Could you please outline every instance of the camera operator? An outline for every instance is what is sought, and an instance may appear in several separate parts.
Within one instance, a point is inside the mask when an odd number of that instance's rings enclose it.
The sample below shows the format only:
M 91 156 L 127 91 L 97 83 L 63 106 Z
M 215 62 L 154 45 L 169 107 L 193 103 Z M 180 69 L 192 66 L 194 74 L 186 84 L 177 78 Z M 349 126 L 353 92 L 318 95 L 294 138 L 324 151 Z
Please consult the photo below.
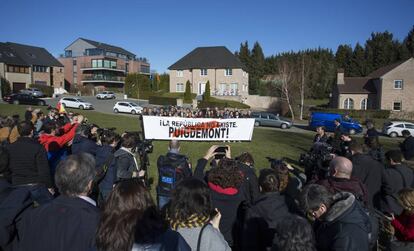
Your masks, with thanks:
M 139 165 L 134 152 L 139 141 L 139 139 L 137 135 L 133 133 L 128 133 L 123 134 L 122 139 L 121 148 L 114 153 L 115 166 L 116 170 L 116 180 L 129 179 L 135 177 L 144 178 L 145 174 L 145 171 L 141 169 Z
M 158 206 L 161 210 L 170 200 L 172 191 L 175 187 L 178 182 L 188 177 L 192 177 L 191 165 L 188 160 L 187 156 L 180 154 L 180 142 L 177 140 L 170 141 L 167 154 L 159 156 L 157 162 L 157 166 L 159 177 L 157 192 Z
M 306 178 L 307 182 L 311 182 L 320 179 L 325 179 L 329 174 L 329 163 L 332 159 L 334 155 L 333 153 L 334 149 L 330 144 L 324 143 L 316 142 L 318 143 L 314 143 L 311 149 L 308 153 L 302 154 L 300 156 L 299 163 L 304 166 Z
M 320 126 L 316 127 L 316 129 L 317 134 L 314 137 L 313 143 L 328 143 L 329 138 L 325 131 L 325 127 L 323 126 Z

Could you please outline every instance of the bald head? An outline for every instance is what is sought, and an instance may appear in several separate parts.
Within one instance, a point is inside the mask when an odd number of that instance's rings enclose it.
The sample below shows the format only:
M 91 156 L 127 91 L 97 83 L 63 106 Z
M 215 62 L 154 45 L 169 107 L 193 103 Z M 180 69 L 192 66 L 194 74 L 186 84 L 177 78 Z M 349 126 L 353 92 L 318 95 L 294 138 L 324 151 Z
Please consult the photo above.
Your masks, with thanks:
M 178 140 L 171 140 L 169 144 L 169 150 L 172 151 L 177 151 L 177 153 L 180 149 L 180 144 Z
M 334 176 L 340 178 L 351 178 L 352 171 L 353 165 L 352 167 L 352 162 L 348 159 L 344 157 L 336 157 L 330 162 L 330 166 L 331 170 L 335 170 Z

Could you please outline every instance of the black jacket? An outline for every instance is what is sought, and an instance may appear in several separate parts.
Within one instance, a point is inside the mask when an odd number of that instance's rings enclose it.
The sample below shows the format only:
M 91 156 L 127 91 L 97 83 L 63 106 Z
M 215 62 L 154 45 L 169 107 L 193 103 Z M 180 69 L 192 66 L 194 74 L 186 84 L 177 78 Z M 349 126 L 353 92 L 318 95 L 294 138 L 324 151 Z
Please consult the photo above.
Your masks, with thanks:
M 95 157 L 98 146 L 94 141 L 80 135 L 81 134 L 76 134 L 73 140 L 72 147 L 71 145 L 72 153 L 73 154 L 82 153 L 82 152 L 91 154 Z
M 381 185 L 382 175 L 384 170 L 384 166 L 379 162 L 375 160 L 369 155 L 356 153 L 351 157 L 352 165 L 353 163 L 352 177 L 358 179 L 366 186 L 368 193 L 368 203 L 371 208 L 374 207 L 378 208 L 380 203 L 381 191 Z
M 192 171 L 187 156 L 176 153 L 168 152 L 165 156 L 163 155 L 159 156 L 157 163 L 158 174 L 160 178 L 161 177 L 160 172 L 160 168 L 168 162 L 168 164 L 175 163 L 176 177 L 176 181 L 177 183 L 185 178 L 193 176 L 192 175 Z M 166 196 L 170 196 L 172 191 L 168 191 L 164 189 L 160 186 L 158 184 L 157 189 L 157 194 L 159 195 Z
M 414 138 L 413 136 L 409 136 L 401 143 L 400 148 L 403 154 L 405 159 L 407 160 L 411 160 L 414 156 Z
M 125 149 L 121 148 L 114 153 L 114 158 L 116 173 L 116 180 L 124 179 L 128 179 L 132 178 L 133 174 L 133 172 L 137 172 L 139 169 L 138 163 L 136 159 L 134 160 L 135 156 L 130 152 L 129 152 Z
M 11 172 L 12 182 L 13 185 L 18 185 L 34 183 L 38 183 L 43 184 L 48 187 L 52 187 L 52 181 L 46 151 L 44 147 L 33 139 L 26 137 L 19 137 L 17 141 L 7 146 L 9 153 L 9 168 Z
M 405 188 L 409 188 L 413 186 L 414 177 L 413 176 L 413 171 L 409 168 L 402 164 L 398 164 L 393 166 L 387 167 L 383 173 L 382 182 L 382 191 L 381 210 L 387 212 L 391 212 L 397 215 L 401 214 L 403 210 L 402 208 L 396 200 L 397 194 L 401 189 Z
M 182 236 L 177 232 L 169 229 L 164 233 L 156 238 L 152 243 L 138 244 L 140 243 L 134 243 L 132 250 L 133 251 L 161 251 L 159 250 L 166 251 L 191 251 L 191 247 L 190 247 Z
M 213 207 L 218 209 L 222 216 L 219 227 L 220 231 L 223 235 L 225 239 L 228 243 L 230 247 L 237 245 L 239 242 L 238 238 L 240 234 L 242 226 L 242 221 L 244 214 L 242 205 L 246 199 L 243 193 L 239 188 L 235 188 L 238 192 L 234 194 L 227 194 L 219 189 L 215 189 L 213 184 L 208 183 L 210 189 Z M 194 172 L 194 177 L 199 179 L 205 181 L 205 176 L 204 169 L 208 161 L 205 159 L 199 159 L 196 168 Z
M 333 250 L 338 251 L 369 251 L 369 234 L 371 231 L 371 226 L 369 218 L 352 194 L 345 192 L 343 193 L 339 193 L 334 196 L 335 202 L 322 217 L 322 218 L 316 221 L 314 226 L 317 248 L 320 251 L 329 251 Z
M 243 228 L 242 249 L 247 251 L 252 250 L 265 250 L 272 247 L 272 243 L 277 225 L 285 218 L 291 216 L 288 207 L 285 196 L 282 195 L 278 192 L 261 194 L 260 196 L 253 206 L 247 209 L 245 220 Z
M 95 235 L 100 216 L 99 210 L 94 206 L 81 198 L 75 197 L 60 196 L 48 204 L 45 204 L 29 212 L 23 217 L 21 225 L 18 228 L 20 239 L 19 246 L 19 250 L 41 250 L 45 251 L 74 250 L 91 250 L 95 245 Z
M 259 187 L 258 183 L 258 179 L 255 173 L 253 168 L 249 166 L 244 164 L 240 164 L 240 168 L 243 173 L 244 177 L 244 180 L 241 187 L 243 194 L 244 192 L 244 196 L 246 199 L 246 203 L 251 204 L 253 204 L 257 199 L 260 195 Z

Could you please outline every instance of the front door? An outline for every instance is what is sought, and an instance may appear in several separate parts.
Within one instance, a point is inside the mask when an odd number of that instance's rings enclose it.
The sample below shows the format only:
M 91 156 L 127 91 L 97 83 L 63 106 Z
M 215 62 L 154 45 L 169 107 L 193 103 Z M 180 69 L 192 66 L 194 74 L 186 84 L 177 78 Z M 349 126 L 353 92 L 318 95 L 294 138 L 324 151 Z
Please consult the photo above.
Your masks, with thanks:
M 199 90 L 198 94 L 201 95 L 203 95 L 205 91 L 205 85 L 207 84 L 203 83 L 199 83 Z
M 26 87 L 26 83 L 13 82 L 13 93 L 17 93 L 21 90 L 25 89 Z

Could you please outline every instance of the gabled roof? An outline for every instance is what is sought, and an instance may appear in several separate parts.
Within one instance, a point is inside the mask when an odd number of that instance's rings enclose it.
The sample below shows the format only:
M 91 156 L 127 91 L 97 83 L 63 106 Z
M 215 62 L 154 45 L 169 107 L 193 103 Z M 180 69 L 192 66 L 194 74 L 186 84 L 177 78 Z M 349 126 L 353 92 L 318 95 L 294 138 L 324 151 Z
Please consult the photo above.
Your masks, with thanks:
M 127 55 L 133 57 L 137 56 L 136 55 L 120 47 L 115 46 L 104 43 L 99 42 L 83 38 L 79 38 L 92 45 L 99 49 L 116 53 Z
M 403 60 L 405 61 L 401 61 L 385 66 L 380 68 L 370 73 L 368 76 L 372 78 L 379 78 L 383 76 L 384 75 L 397 67 L 403 63 L 407 61 L 408 60 Z
M 54 66 L 63 67 L 63 65 L 45 49 L 40 47 L 33 46 L 7 42 L 6 45 L 9 48 L 17 55 L 27 64 L 29 65 L 50 66 Z
M 7 63 L 5 64 L 24 66 L 30 66 L 17 55 L 12 49 L 8 47 L 6 43 L 1 43 L 0 41 L 0 62 Z
M 244 66 L 237 57 L 224 46 L 219 46 L 215 47 L 199 47 L 195 49 L 186 55 L 168 68 L 170 70 L 198 69 L 204 68 L 208 69 L 229 68 L 244 68 Z
M 339 84 L 337 85 L 339 93 L 344 94 L 373 94 L 377 93 L 373 80 L 369 77 L 345 77 L 344 80 L 344 84 Z

